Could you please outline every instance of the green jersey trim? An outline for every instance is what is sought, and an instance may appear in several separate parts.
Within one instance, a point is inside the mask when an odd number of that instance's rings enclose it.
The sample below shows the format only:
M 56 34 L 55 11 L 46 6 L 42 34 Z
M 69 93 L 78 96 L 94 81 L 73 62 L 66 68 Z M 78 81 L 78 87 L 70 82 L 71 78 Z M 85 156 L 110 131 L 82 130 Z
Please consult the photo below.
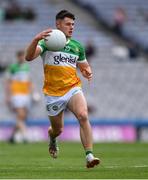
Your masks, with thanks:
M 82 62 L 86 61 L 85 49 L 80 42 L 77 41 L 73 39 L 68 39 L 68 40 L 64 48 L 59 51 L 60 52 L 67 53 L 69 54 L 78 56 L 78 58 L 77 62 Z M 41 57 L 46 51 L 49 51 L 46 46 L 44 40 L 40 40 L 38 44 L 38 45 L 41 49 L 41 55 L 40 53 Z
M 38 44 L 41 49 L 41 54 L 40 55 L 44 54 L 44 52 L 48 51 L 48 50 L 44 41 L 44 39 L 40 40 Z
M 27 63 L 19 64 L 17 63 L 13 63 L 15 64 L 11 64 L 8 68 L 8 72 L 11 74 L 12 74 L 22 71 L 29 72 L 30 69 L 28 64 Z

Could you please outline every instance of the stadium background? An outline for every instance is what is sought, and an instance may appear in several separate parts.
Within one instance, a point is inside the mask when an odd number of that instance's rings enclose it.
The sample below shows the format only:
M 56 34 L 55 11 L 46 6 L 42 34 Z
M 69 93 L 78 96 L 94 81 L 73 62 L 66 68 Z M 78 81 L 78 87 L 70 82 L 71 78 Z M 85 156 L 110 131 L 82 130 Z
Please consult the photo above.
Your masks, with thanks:
M 82 78 L 84 93 L 88 101 L 89 109 L 89 115 L 91 123 L 93 127 L 93 134 L 95 142 L 134 142 L 138 140 L 143 141 L 148 141 L 148 95 L 147 91 L 148 87 L 148 66 L 147 62 L 148 42 L 147 36 L 148 32 L 148 1 L 142 0 L 92 0 L 91 2 L 87 0 L 73 0 L 69 1 L 51 0 L 16 0 L 18 1 L 1 0 L 0 5 L 0 85 L 0 141 L 8 139 L 11 133 L 13 124 L 15 123 L 15 117 L 8 109 L 5 103 L 4 85 L 5 69 L 10 63 L 15 62 L 15 54 L 17 50 L 25 48 L 34 36 L 37 33 L 48 27 L 55 27 L 54 20 L 55 14 L 62 9 L 68 9 L 76 15 L 76 22 L 74 35 L 73 37 L 81 42 L 86 46 L 90 41 L 95 47 L 95 54 L 88 59 L 93 70 L 94 74 L 94 78 L 90 84 Z M 30 62 L 31 72 L 36 91 L 40 96 L 40 100 L 36 103 L 32 104 L 31 110 L 27 121 L 28 127 L 29 141 L 42 141 L 47 139 L 47 127 L 49 124 L 43 100 L 42 90 L 42 84 L 43 76 L 41 59 L 39 57 L 36 61 Z M 72 114 L 67 111 L 65 114 L 65 128 L 63 134 L 59 137 L 63 140 L 79 141 L 78 125 L 76 120 Z M 29 8 L 30 16 L 22 16 L 12 19 L 7 14 L 7 20 L 5 8 L 13 4 L 14 2 L 18 3 L 20 9 L 24 9 Z M 116 32 L 114 28 L 114 13 L 118 7 L 123 8 L 126 13 L 126 19 L 120 31 Z M 131 45 L 133 54 L 131 55 Z

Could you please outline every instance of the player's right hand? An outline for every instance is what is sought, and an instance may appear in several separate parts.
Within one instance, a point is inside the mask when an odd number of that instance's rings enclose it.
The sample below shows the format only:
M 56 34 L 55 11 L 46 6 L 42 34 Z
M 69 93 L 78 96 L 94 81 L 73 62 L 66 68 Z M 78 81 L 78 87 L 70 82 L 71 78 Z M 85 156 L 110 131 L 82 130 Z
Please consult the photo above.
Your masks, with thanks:
M 44 39 L 48 36 L 50 35 L 48 34 L 52 32 L 52 30 L 53 29 L 49 28 L 45 30 L 36 35 L 34 39 L 37 41 L 42 40 L 40 39 Z

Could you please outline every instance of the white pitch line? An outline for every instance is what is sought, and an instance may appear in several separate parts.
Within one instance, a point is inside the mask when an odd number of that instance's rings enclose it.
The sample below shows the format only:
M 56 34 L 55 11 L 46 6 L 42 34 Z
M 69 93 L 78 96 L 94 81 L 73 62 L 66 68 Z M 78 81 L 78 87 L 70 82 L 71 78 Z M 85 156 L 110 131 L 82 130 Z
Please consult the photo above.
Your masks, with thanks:
M 148 167 L 148 165 L 136 165 L 132 167 L 138 168 L 141 167 L 139 168 Z
M 118 168 L 122 168 L 126 167 L 133 168 L 141 168 L 148 167 L 148 165 L 136 165 L 126 166 L 117 165 L 113 166 L 104 166 L 104 168 L 111 168 L 109 169 Z

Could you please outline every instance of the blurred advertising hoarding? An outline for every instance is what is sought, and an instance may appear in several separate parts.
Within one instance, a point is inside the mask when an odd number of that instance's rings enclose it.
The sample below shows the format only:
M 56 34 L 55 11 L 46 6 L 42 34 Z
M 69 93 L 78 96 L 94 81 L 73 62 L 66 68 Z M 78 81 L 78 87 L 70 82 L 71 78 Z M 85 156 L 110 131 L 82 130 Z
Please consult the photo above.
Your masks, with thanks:
M 109 126 L 105 125 L 101 126 L 95 125 L 97 126 L 92 126 L 94 143 L 95 142 L 132 142 L 136 141 L 136 130 L 133 126 L 127 125 L 122 126 L 120 125 L 111 125 Z M 48 126 L 28 126 L 27 131 L 27 137 L 29 142 L 33 142 L 44 141 L 48 140 L 48 133 L 47 135 Z M 80 141 L 79 130 L 79 126 L 77 125 L 66 125 L 64 129 L 64 132 L 60 135 L 59 139 L 63 141 Z M 5 141 L 9 139 L 12 132 L 12 127 L 0 127 L 0 141 Z M 148 130 L 147 133 L 148 135 Z

